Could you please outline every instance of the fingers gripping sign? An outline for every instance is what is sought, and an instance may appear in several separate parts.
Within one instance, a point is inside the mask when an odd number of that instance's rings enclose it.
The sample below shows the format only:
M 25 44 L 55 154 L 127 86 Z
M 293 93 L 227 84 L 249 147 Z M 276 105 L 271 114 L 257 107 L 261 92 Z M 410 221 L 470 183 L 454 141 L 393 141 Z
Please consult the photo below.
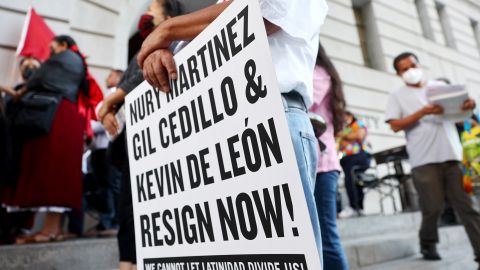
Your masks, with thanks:
M 176 80 L 177 78 L 177 72 L 173 55 L 171 51 L 167 49 L 159 49 L 149 55 L 146 59 L 143 65 L 143 71 L 145 79 L 153 86 L 159 89 L 164 92 L 169 92 L 170 90 L 169 79 Z

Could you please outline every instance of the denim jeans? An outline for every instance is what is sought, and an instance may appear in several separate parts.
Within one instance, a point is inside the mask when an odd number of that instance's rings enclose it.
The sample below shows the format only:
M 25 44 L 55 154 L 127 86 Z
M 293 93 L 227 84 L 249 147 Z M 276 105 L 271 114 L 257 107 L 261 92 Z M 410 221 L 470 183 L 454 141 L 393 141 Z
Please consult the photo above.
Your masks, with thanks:
M 322 237 L 324 268 L 330 270 L 348 270 L 348 265 L 337 229 L 336 218 L 337 211 L 336 210 L 336 197 L 339 172 L 337 171 L 330 171 L 328 172 L 318 173 L 316 179 L 314 193 L 316 201 Z
M 354 178 L 352 174 L 352 168 L 357 167 L 365 168 L 362 170 L 358 169 L 358 172 L 367 170 L 369 168 L 371 159 L 369 155 L 365 152 L 360 152 L 360 153 L 343 157 L 340 161 L 343 170 L 345 175 L 345 185 L 347 192 L 348 197 L 351 208 L 357 211 L 364 209 L 363 204 L 364 198 L 364 194 L 363 187 L 358 184 L 354 182 Z
M 319 222 L 315 200 L 313 191 L 318 157 L 317 156 L 317 140 L 313 132 L 313 128 L 306 112 L 297 108 L 289 107 L 285 109 L 288 124 L 296 157 L 296 159 L 300 174 L 303 188 L 309 212 L 321 264 L 323 265 L 321 235 Z

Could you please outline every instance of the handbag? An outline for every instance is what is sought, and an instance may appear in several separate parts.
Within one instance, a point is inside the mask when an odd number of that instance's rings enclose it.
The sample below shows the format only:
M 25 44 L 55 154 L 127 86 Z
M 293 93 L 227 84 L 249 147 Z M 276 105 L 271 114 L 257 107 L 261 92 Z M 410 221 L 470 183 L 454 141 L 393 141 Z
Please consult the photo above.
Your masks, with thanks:
M 20 99 L 20 109 L 14 121 L 14 125 L 26 136 L 31 138 L 45 135 L 49 133 L 56 113 L 62 97 L 60 94 L 35 91 L 29 91 Z

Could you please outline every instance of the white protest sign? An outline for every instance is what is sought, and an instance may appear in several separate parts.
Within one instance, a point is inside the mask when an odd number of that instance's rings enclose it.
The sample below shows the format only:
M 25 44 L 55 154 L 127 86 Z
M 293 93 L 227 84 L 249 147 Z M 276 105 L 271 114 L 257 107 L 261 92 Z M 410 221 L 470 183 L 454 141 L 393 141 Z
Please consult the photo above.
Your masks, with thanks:
M 235 0 L 213 23 L 186 47 L 175 56 L 179 80 L 171 81 L 172 91 L 166 95 L 155 90 L 145 81 L 126 97 L 127 138 L 133 201 L 138 269 L 207 270 L 211 269 L 242 270 L 292 270 L 321 269 L 305 198 L 272 61 L 258 0 Z

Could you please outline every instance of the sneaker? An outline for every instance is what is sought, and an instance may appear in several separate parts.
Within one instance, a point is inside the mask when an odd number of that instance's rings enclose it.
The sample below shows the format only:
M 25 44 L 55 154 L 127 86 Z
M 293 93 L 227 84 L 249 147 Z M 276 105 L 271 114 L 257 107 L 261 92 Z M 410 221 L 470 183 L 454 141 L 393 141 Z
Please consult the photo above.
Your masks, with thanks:
M 433 261 L 440 260 L 442 259 L 439 254 L 436 247 L 436 244 L 421 244 L 421 254 L 423 255 L 423 259 L 426 260 Z
M 338 214 L 339 218 L 349 218 L 354 216 L 358 214 L 350 207 L 347 207 Z
M 118 230 L 116 229 L 105 229 L 107 230 L 102 230 L 98 231 L 98 236 L 101 237 L 113 237 L 117 235 L 118 234 Z

